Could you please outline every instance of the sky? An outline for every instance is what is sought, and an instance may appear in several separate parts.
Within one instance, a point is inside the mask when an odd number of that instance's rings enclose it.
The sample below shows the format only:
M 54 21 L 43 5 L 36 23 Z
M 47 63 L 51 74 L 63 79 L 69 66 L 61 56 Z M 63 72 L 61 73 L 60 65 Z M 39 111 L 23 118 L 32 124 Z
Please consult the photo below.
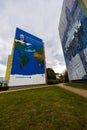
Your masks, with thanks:
M 45 44 L 45 50 L 46 64 L 46 68 L 51 68 L 57 73 L 63 73 L 66 68 L 61 44 L 59 36 L 58 27 L 60 15 L 62 7 L 62 4 L 63 0 L 0 0 L 0 77 L 3 76 L 5 76 L 7 61 L 8 56 L 11 52 L 13 44 L 16 28 L 17 27 L 21 28 L 21 29 L 42 39 Z

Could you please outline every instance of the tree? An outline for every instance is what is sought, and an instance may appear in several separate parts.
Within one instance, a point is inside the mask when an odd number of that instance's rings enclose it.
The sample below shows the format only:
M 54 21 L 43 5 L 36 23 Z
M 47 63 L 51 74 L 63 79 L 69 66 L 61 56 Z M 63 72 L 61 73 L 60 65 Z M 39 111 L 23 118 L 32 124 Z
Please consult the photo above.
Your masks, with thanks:
M 64 75 L 62 73 L 59 78 L 59 82 L 61 83 L 65 82 Z
M 64 82 L 68 82 L 69 81 L 68 74 L 67 70 L 66 69 L 63 75 L 64 77 Z
M 59 77 L 59 82 L 63 83 L 64 82 L 69 82 L 68 73 L 66 69 L 64 72 L 65 73 L 62 73 Z
M 52 80 L 56 80 L 56 75 L 53 69 L 51 68 L 47 68 L 47 79 L 49 80 L 54 79 Z

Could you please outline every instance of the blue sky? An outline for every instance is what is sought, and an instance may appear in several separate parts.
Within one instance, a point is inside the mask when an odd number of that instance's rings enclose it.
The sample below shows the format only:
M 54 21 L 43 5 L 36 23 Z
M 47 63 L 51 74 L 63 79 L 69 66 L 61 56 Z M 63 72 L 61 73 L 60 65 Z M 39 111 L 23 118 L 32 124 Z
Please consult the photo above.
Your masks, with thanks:
M 0 76 L 4 76 L 5 75 L 7 60 L 8 54 L 12 53 L 11 52 L 14 38 L 16 29 L 16 27 L 18 27 L 36 36 L 42 38 L 45 44 L 46 66 L 49 67 L 53 68 L 55 72 L 62 73 L 66 68 L 61 45 L 59 37 L 58 28 L 59 21 L 61 9 L 62 7 L 62 1 L 64 0 L 6 0 L 0 0 Z

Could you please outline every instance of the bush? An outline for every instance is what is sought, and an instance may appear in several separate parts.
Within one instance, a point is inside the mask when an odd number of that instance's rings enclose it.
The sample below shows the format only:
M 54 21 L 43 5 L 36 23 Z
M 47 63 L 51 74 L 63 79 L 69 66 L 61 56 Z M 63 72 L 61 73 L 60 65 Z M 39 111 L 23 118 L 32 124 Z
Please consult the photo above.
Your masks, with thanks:
M 7 86 L 2 86 L 4 87 L 0 87 L 0 91 L 4 91 L 9 89 L 9 87 Z
M 58 84 L 60 82 L 57 80 L 47 80 L 47 84 L 50 85 L 54 84 Z
M 47 79 L 50 80 L 56 80 L 56 75 L 53 69 L 51 68 L 47 68 Z

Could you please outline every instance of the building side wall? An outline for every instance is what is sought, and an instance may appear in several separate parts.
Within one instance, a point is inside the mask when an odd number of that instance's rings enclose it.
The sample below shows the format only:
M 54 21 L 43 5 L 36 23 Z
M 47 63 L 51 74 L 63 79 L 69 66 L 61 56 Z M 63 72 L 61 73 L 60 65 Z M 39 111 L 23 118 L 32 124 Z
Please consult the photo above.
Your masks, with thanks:
M 69 80 L 86 80 L 87 78 L 87 13 L 87 9 L 86 7 L 87 1 L 83 0 L 64 0 L 61 15 L 59 27 L 59 33 L 62 46 L 64 54 L 66 64 L 68 72 L 69 78 Z
M 6 81 L 9 81 L 10 75 L 11 67 L 12 55 L 9 55 L 8 58 L 6 71 L 5 78 Z
M 39 38 L 24 31 L 18 28 L 17 27 L 15 36 L 14 41 L 14 43 L 12 51 L 12 56 L 11 69 L 10 76 L 8 84 L 8 86 L 18 86 L 31 85 L 46 84 L 46 72 L 45 59 L 44 48 L 44 44 L 42 40 L 42 39 Z

